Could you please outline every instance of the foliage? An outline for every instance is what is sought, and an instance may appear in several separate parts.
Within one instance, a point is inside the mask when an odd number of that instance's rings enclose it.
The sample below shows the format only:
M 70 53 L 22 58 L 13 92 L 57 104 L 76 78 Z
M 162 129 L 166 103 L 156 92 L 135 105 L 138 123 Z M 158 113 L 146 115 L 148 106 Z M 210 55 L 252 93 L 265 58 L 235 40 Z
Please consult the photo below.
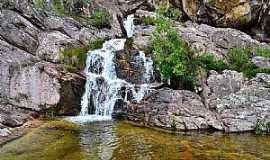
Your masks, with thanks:
M 49 108 L 45 110 L 45 116 L 44 114 L 45 118 L 51 119 L 54 119 L 56 115 L 56 109 L 52 107 L 53 108 Z
M 199 56 L 195 56 L 194 53 L 187 44 L 178 35 L 176 30 L 173 26 L 174 21 L 172 21 L 174 14 L 168 14 L 169 3 L 166 5 L 161 5 L 157 12 L 155 23 L 156 27 L 152 37 L 151 47 L 148 47 L 153 50 L 155 61 L 155 67 L 160 73 L 163 80 L 168 82 L 171 88 L 179 88 L 184 89 L 193 90 L 197 82 L 196 78 L 200 68 L 202 68 L 207 71 L 211 70 L 215 70 L 220 72 L 226 69 L 233 70 L 240 72 L 243 72 L 244 75 L 249 78 L 256 76 L 257 73 L 270 73 L 270 69 L 262 69 L 257 67 L 252 61 L 252 51 L 248 48 L 236 48 L 229 50 L 228 54 L 225 61 L 221 60 L 217 60 L 212 54 L 207 53 Z M 257 54 L 268 56 L 268 51 L 261 49 Z
M 104 28 L 109 27 L 109 20 L 108 22 L 109 12 L 105 9 L 98 9 L 94 10 L 89 18 L 89 20 L 90 24 L 98 28 Z
M 73 72 L 77 70 L 82 70 L 85 66 L 84 62 L 85 62 L 87 56 L 88 48 L 87 46 L 83 46 L 85 47 L 70 48 L 66 48 L 61 52 L 62 58 L 62 62 L 66 64 L 68 66 L 66 67 L 68 71 Z
M 256 51 L 256 55 L 258 56 L 267 57 L 265 58 L 270 58 L 270 50 L 265 48 L 257 48 Z
M 249 78 L 254 77 L 255 77 L 257 73 L 270 73 L 270 69 L 266 68 L 259 68 L 252 62 L 251 57 L 252 56 L 251 53 L 252 53 L 250 49 L 240 48 L 236 48 L 238 49 L 233 49 L 229 51 L 227 59 L 229 64 L 228 69 L 235 70 L 239 72 L 243 72 L 245 76 Z
M 102 46 L 104 42 L 104 40 L 100 39 L 98 39 L 94 41 L 90 41 L 89 44 L 81 47 L 69 48 L 65 48 L 65 49 L 61 51 L 61 59 L 62 63 L 66 64 L 66 69 L 70 72 L 75 72 L 78 70 L 83 70 L 85 66 L 85 62 L 87 57 L 87 54 L 89 50 L 94 50 L 100 48 L 102 48 Z
M 65 8 L 63 4 L 62 4 L 60 0 L 53 0 L 53 5 L 54 9 L 58 14 L 62 16 L 65 15 Z
M 167 1 L 163 2 L 162 2 L 156 12 L 158 13 L 156 14 L 158 14 L 171 19 L 172 20 L 176 20 L 174 21 L 180 20 L 180 19 L 182 15 L 181 11 L 177 8 L 175 8 Z
M 141 17 L 140 19 L 140 23 L 146 25 L 154 25 L 155 23 L 155 18 L 153 17 L 148 16 L 146 17 Z
M 173 118 L 170 124 L 170 126 L 172 130 L 176 130 L 177 129 L 176 120 L 174 119 Z
M 39 8 L 43 8 L 43 0 L 33 0 L 33 2 L 35 6 L 35 7 Z
M 227 59 L 229 64 L 229 69 L 238 71 L 239 72 L 243 72 L 245 76 L 250 77 L 248 78 L 254 77 L 257 73 L 258 71 L 256 65 L 252 62 L 251 57 L 251 50 L 246 48 L 234 48 L 236 49 L 232 49 L 229 51 Z
M 153 46 L 153 50 L 155 58 L 157 68 L 160 72 L 164 80 L 171 82 L 171 87 L 174 88 L 179 88 L 177 87 L 193 90 L 195 83 L 196 67 L 193 62 L 193 53 L 190 49 L 188 45 L 178 36 L 176 29 L 172 27 L 172 21 L 168 18 L 162 15 L 158 14 L 156 20 L 156 28 L 153 34 L 152 42 Z
M 202 55 L 196 57 L 196 61 L 197 65 L 198 65 L 207 71 L 212 70 L 216 70 L 214 71 L 220 72 L 226 69 L 228 69 L 228 64 L 227 64 L 222 60 L 216 60 L 216 58 L 212 55 L 214 54 L 206 53 Z
M 262 120 L 258 120 L 255 127 L 255 133 L 257 134 L 270 133 L 270 122 L 266 122 Z
M 97 49 L 102 48 L 104 41 L 104 39 L 101 39 L 99 38 L 93 41 L 90 41 L 88 45 L 88 49 L 94 50 Z

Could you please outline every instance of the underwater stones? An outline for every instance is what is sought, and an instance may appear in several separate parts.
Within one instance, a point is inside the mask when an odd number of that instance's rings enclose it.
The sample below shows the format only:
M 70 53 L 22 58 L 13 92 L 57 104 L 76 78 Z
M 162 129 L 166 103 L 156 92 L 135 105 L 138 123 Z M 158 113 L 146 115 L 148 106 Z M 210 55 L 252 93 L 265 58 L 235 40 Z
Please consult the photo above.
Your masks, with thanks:
M 17 107 L 10 105 L 11 104 L 0 103 L 0 128 L 4 128 L 6 127 L 1 127 L 1 125 L 6 126 L 12 128 L 22 126 L 26 121 L 32 117 L 33 112 L 31 111 L 26 111 Z

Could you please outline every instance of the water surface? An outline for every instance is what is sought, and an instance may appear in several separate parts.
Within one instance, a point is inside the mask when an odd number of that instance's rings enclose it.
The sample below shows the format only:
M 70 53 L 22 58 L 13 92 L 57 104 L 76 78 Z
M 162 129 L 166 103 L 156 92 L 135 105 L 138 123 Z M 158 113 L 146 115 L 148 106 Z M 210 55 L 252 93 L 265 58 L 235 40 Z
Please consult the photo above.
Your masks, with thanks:
M 97 122 L 93 122 L 82 125 L 75 125 L 69 122 L 59 121 L 53 121 L 33 131 L 25 136 L 10 143 L 4 146 L 0 150 L 0 159 L 3 160 L 88 160 L 110 159 L 115 160 L 159 160 L 161 159 L 168 160 L 237 160 L 241 159 L 246 160 L 270 160 L 270 136 L 264 135 L 259 136 L 252 134 L 236 134 L 206 133 L 197 133 L 173 134 L 165 133 L 146 128 L 138 127 L 122 122 L 117 121 Z

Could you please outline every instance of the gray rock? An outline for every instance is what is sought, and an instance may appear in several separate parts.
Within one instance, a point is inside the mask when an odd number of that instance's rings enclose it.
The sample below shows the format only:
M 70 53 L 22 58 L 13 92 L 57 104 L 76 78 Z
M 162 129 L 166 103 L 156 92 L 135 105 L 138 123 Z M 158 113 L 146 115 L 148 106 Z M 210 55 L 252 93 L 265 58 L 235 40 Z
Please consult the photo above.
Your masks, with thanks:
M 217 119 L 215 114 L 207 109 L 202 102 L 201 98 L 193 92 L 182 90 L 178 90 L 162 89 L 155 91 L 147 97 L 141 103 L 137 104 L 130 104 L 122 106 L 122 112 L 118 111 L 121 109 L 116 110 L 114 116 L 119 115 L 129 120 L 137 122 L 147 126 L 157 127 L 165 129 L 170 129 L 173 122 L 175 122 L 177 130 L 196 130 L 213 128 L 217 128 L 222 130 L 223 126 Z
M 240 90 L 244 85 L 245 80 L 243 74 L 235 71 L 226 70 L 221 73 L 223 74 L 218 74 L 217 72 L 213 71 L 211 71 L 209 76 L 206 82 L 207 83 L 207 87 L 205 88 L 204 89 L 205 92 L 209 92 L 204 94 L 206 95 L 207 96 L 206 101 L 205 103 L 209 105 L 207 106 L 212 109 L 214 109 L 216 106 L 216 100 L 217 100 L 223 97 L 231 94 L 236 92 Z
M 14 71 L 10 79 L 10 94 L 9 96 L 11 103 L 17 106 L 34 110 L 39 111 L 46 108 L 52 107 L 57 105 L 60 99 L 60 84 L 57 78 L 49 75 L 44 71 L 49 63 L 41 63 L 43 62 L 30 66 L 24 67 L 18 70 Z
M 7 128 L 0 128 L 0 137 L 6 137 L 10 135 L 11 133 L 11 131 Z
M 103 29 L 99 30 L 93 27 L 89 27 L 89 28 L 84 27 L 80 30 L 79 37 L 79 41 L 86 45 L 91 41 L 93 41 L 97 39 L 106 39 L 106 40 L 111 38 L 115 38 L 116 37 L 115 33 L 111 30 L 104 28 L 106 29 Z
M 252 131 L 255 127 L 258 120 L 269 120 L 270 116 L 270 89 L 268 85 L 270 75 L 266 74 L 259 74 L 253 79 L 249 81 L 243 81 L 242 74 L 232 71 L 227 71 L 227 73 L 212 75 L 208 78 L 207 82 L 212 82 L 207 84 L 210 89 L 210 96 L 206 99 L 217 114 L 220 121 L 225 125 L 225 131 L 230 132 L 235 132 Z M 235 73 L 233 74 L 229 74 L 227 77 L 228 73 Z
M 39 35 L 39 46 L 37 49 L 37 57 L 38 55 L 41 59 L 52 62 L 58 62 L 59 64 L 61 56 L 60 51 L 65 48 L 68 47 L 76 46 L 80 46 L 80 44 L 77 40 L 73 39 L 62 33 L 58 31 L 48 32 L 50 33 L 44 32 Z
M 19 48 L 20 48 L 30 53 L 35 54 L 35 52 L 38 46 L 38 37 L 39 29 L 37 28 L 31 23 L 23 17 L 17 13 L 13 11 L 7 10 L 1 10 L 0 13 L 0 36 L 8 42 Z
M 63 18 L 55 16 L 49 16 L 51 17 L 46 17 L 44 21 L 44 26 L 45 24 L 46 28 L 48 31 L 55 30 L 62 32 L 64 34 L 65 34 L 74 39 L 79 39 L 79 37 L 78 37 L 81 27 L 82 27 L 80 23 L 77 22 L 71 18 Z
M 253 57 L 252 60 L 252 61 L 257 67 L 262 68 L 270 68 L 270 58 L 261 57 L 259 56 L 255 56 L 257 57 Z
M 9 97 L 10 91 L 10 82 L 11 84 L 10 78 L 12 75 L 14 70 L 17 70 L 25 66 L 33 64 L 38 61 L 37 60 L 34 56 L 16 47 L 15 47 L 0 39 L 0 86 L 0 97 Z
M 2 128 L 6 128 L 3 126 L 6 126 L 12 128 L 22 126 L 27 120 L 32 118 L 33 112 L 34 111 L 27 111 L 16 107 L 9 104 L 0 103 L 0 127 L 2 124 Z

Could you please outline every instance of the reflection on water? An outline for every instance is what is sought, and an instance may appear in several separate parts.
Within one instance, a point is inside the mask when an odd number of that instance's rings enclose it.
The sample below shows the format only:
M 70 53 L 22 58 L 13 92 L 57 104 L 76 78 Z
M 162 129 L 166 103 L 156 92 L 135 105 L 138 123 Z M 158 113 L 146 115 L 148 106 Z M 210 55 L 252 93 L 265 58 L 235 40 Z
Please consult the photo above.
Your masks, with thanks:
M 190 133 L 173 135 L 145 128 L 136 127 L 126 123 L 114 121 L 106 122 L 93 122 L 76 127 L 69 128 L 57 125 L 57 123 L 53 124 L 57 127 L 44 127 L 33 132 L 23 137 L 4 146 L 0 150 L 0 159 L 3 160 L 59 160 L 105 160 L 109 159 L 116 160 L 164 160 L 236 160 L 242 159 L 247 160 L 270 160 L 270 136 L 257 136 L 253 134 L 239 134 L 203 133 Z

